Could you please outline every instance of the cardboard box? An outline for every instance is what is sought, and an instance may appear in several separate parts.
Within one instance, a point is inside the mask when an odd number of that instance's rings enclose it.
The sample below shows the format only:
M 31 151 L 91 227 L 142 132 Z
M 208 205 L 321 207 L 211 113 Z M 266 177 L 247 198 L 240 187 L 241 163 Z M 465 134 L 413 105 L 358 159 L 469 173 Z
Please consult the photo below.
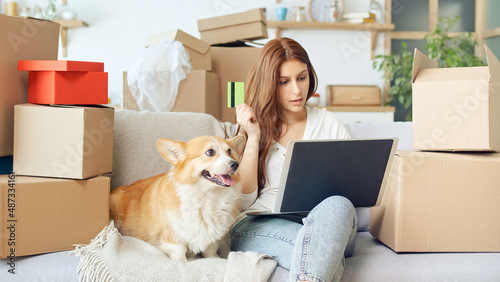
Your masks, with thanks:
M 437 68 L 437 64 L 419 51 L 415 50 L 412 79 L 413 97 L 413 149 L 439 151 L 500 151 L 500 63 L 491 50 L 485 46 L 488 66 L 482 67 L 447 68 Z
M 71 104 L 78 105 L 108 104 L 108 73 L 104 72 L 104 63 L 71 61 L 45 60 L 30 60 L 26 61 L 19 61 L 18 66 L 19 71 L 29 71 L 28 88 L 28 103 L 59 105 Z
M 221 121 L 226 122 L 236 123 L 236 119 L 235 108 L 228 108 L 227 93 L 227 82 L 246 82 L 248 76 L 251 70 L 256 63 L 263 48 L 249 47 L 212 47 L 212 61 L 213 71 L 217 73 L 220 77 L 220 98 Z
M 42 20 L 7 16 L 0 14 L 0 53 L 0 156 L 6 156 L 13 154 L 14 107 L 17 104 L 26 103 L 28 98 L 28 73 L 17 71 L 18 60 L 53 59 L 57 59 L 58 53 L 59 24 L 54 22 Z
M 338 106 L 381 106 L 381 95 L 379 87 L 376 85 L 326 85 L 326 101 L 327 105 Z
M 68 180 L 49 178 L 24 177 L 16 175 L 1 175 L 0 180 L 0 216 L 2 220 L 0 258 L 10 258 L 28 255 L 75 249 L 73 244 L 88 244 L 103 228 L 109 224 L 109 201 L 110 181 L 108 177 L 101 176 L 87 180 Z
M 371 208 L 370 233 L 396 252 L 500 252 L 500 195 L 500 153 L 446 153 L 407 151 L 397 151 L 393 164 L 389 180 L 380 206 Z
M 101 106 L 87 107 L 65 106 L 49 106 L 30 104 L 15 105 L 14 156 L 14 171 L 19 175 L 84 179 L 112 171 L 113 137 L 114 123 L 114 109 Z
M 210 71 L 198 70 L 193 70 L 188 74 L 186 78 L 180 82 L 175 102 L 171 111 L 174 112 L 191 112 L 206 113 L 211 115 L 220 120 L 220 109 L 221 105 L 220 100 L 220 82 L 219 75 Z M 123 77 L 124 84 L 123 85 L 124 90 L 123 99 L 123 108 L 140 111 L 140 109 L 128 86 L 127 79 L 127 72 L 124 72 Z
M 194 37 L 183 31 L 178 29 L 169 31 L 149 36 L 146 42 L 146 47 L 160 42 L 164 40 L 169 40 L 180 41 L 189 53 L 191 64 L 194 70 L 212 70 L 210 44 Z
M 255 9 L 244 12 L 237 13 L 216 17 L 198 20 L 198 28 L 202 40 L 211 44 L 219 44 L 245 40 L 255 40 L 268 38 L 267 25 L 265 14 L 259 9 Z

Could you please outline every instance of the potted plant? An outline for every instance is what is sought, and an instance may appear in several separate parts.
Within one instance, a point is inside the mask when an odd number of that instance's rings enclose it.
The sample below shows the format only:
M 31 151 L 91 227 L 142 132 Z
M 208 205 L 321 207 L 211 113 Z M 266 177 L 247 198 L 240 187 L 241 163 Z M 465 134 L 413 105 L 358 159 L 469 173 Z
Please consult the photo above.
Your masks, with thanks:
M 451 37 L 447 34 L 459 18 L 457 15 L 455 18 L 440 18 L 437 26 L 433 32 L 428 34 L 424 38 L 426 41 L 426 49 L 430 58 L 438 61 L 438 67 L 464 67 L 481 66 L 485 65 L 484 59 L 474 55 L 474 48 L 479 45 L 470 32 L 465 32 L 455 37 Z M 390 105 L 401 104 L 407 113 L 405 120 L 412 121 L 412 113 L 411 109 L 412 101 L 412 87 L 411 82 L 413 58 L 413 52 L 408 50 L 406 42 L 402 42 L 402 47 L 399 53 L 392 53 L 389 55 L 378 55 L 373 63 L 373 68 L 380 71 L 384 70 L 384 82 L 390 83 L 389 98 L 385 105 Z
M 373 62 L 373 67 L 379 71 L 384 70 L 384 82 L 390 83 L 391 87 L 389 89 L 389 100 L 384 104 L 389 105 L 393 105 L 398 104 L 402 105 L 407 113 L 405 120 L 411 120 L 412 116 L 411 108 L 412 98 L 412 89 L 411 78 L 413 59 L 413 52 L 407 50 L 407 44 L 404 42 L 400 43 L 402 47 L 399 53 L 392 53 L 389 55 L 379 55 L 374 58 L 379 59 L 381 60 Z
M 58 15 L 57 6 L 56 0 L 47 0 L 48 3 L 44 11 L 43 15 L 44 19 L 50 20 L 54 20 L 56 19 Z

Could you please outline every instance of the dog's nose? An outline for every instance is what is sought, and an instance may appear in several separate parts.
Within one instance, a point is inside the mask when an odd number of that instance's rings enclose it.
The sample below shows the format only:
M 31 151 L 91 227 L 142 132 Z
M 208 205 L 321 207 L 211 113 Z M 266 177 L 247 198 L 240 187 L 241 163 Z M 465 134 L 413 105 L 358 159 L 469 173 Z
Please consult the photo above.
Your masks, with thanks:
M 239 165 L 239 163 L 235 161 L 231 161 L 229 164 L 229 165 L 232 170 L 232 171 L 236 171 Z

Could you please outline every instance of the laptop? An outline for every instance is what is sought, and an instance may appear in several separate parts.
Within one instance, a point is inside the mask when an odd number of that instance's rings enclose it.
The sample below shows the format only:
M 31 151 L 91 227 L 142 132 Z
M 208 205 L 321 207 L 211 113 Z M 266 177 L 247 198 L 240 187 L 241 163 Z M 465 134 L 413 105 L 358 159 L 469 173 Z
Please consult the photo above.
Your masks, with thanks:
M 324 140 L 293 140 L 288 143 L 275 205 L 272 211 L 264 212 L 252 212 L 247 215 L 280 214 L 304 214 L 308 212 L 327 197 L 337 195 L 343 196 L 350 200 L 355 207 L 371 207 L 379 205 L 384 191 L 398 142 L 398 138 L 348 139 Z

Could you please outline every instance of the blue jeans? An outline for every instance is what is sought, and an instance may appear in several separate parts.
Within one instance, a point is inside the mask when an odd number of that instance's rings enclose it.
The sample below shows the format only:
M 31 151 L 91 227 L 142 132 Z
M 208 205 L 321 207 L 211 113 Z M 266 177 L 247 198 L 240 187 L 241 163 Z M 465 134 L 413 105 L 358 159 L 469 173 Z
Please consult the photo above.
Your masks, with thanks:
M 280 266 L 289 270 L 289 281 L 309 280 L 314 281 L 339 281 L 343 273 L 345 258 L 351 256 L 354 250 L 355 240 L 357 229 L 357 219 L 356 212 L 351 202 L 344 197 L 334 196 L 326 199 L 319 204 L 302 220 L 302 224 L 292 218 L 285 218 L 273 216 L 247 216 L 236 225 L 231 232 L 231 250 L 236 251 L 254 251 L 273 256 Z

